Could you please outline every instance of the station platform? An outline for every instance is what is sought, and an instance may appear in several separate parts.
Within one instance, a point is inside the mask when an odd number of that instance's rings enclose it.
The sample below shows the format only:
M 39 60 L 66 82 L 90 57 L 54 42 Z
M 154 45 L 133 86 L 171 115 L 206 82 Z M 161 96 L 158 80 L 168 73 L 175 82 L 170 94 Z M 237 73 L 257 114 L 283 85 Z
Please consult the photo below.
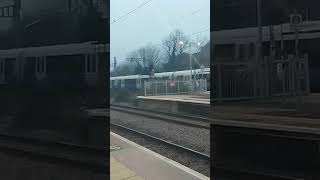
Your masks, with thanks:
M 162 95 L 160 96 L 140 96 L 136 97 L 139 99 L 146 100 L 151 100 L 168 101 L 182 102 L 198 104 L 203 104 L 210 105 L 210 98 L 206 96 L 196 95 Z
M 137 106 L 144 109 L 155 110 L 166 112 L 175 113 L 186 113 L 190 114 L 191 111 L 193 115 L 194 114 L 201 115 L 208 114 L 209 112 L 210 102 L 210 98 L 206 96 L 202 95 L 164 95 L 160 96 L 138 96 L 137 99 Z
M 261 128 L 265 129 L 282 130 L 304 133 L 311 133 L 320 135 L 320 113 L 319 109 L 320 103 L 320 94 L 314 93 L 307 96 L 302 96 L 302 104 L 297 108 L 297 101 L 296 97 L 276 97 L 265 99 L 220 103 L 215 103 L 211 105 L 209 116 L 214 124 L 227 125 L 234 125 L 246 127 Z
M 111 180 L 177 180 L 209 180 L 209 178 L 199 173 L 176 162 L 158 154 L 137 144 L 114 133 L 110 132 L 110 166 Z

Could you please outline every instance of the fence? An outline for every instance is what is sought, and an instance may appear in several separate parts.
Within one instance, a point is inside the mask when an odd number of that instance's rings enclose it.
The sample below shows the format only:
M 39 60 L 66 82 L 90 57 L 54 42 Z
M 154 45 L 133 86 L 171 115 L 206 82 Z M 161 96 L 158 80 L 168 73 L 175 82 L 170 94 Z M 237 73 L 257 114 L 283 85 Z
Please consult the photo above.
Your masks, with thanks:
M 199 80 L 181 81 L 170 81 L 166 80 L 160 81 L 145 81 L 144 84 L 144 95 L 146 96 L 159 95 L 182 94 L 199 93 L 207 91 L 207 82 L 204 78 Z
M 249 99 L 254 97 L 254 71 L 250 67 L 250 63 L 244 63 L 238 62 L 240 63 L 218 63 L 212 66 L 212 73 L 211 77 L 213 78 L 212 83 L 213 81 L 212 88 L 212 96 L 214 100 L 232 100 Z
M 211 75 L 212 79 L 212 99 L 215 101 L 236 100 L 251 99 L 262 97 L 281 96 L 298 95 L 299 93 L 304 94 L 310 93 L 309 80 L 308 58 L 307 54 L 299 58 L 289 55 L 288 58 L 280 60 L 271 60 L 270 58 L 266 57 L 260 62 L 255 65 L 253 61 L 245 62 L 237 62 L 215 63 L 212 67 Z
M 289 56 L 288 59 L 282 60 L 275 60 L 267 67 L 271 67 L 268 73 L 270 74 L 270 79 L 268 80 L 270 83 L 269 87 L 271 96 L 275 96 L 292 95 L 297 95 L 301 91 L 300 93 L 305 94 L 310 94 L 309 75 L 309 70 L 308 57 L 306 54 L 304 57 L 297 59 L 294 58 L 294 56 Z

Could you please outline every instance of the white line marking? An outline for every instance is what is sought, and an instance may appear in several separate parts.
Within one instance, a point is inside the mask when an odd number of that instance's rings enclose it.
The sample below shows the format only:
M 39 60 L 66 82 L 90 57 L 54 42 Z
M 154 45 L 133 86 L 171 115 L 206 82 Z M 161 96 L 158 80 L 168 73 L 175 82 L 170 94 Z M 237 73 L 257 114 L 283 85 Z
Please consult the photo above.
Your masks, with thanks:
M 210 178 L 204 175 L 189 168 L 177 162 L 163 156 L 142 146 L 139 145 L 121 136 L 110 131 L 110 135 L 111 135 L 118 138 L 123 141 L 133 146 L 150 154 L 172 165 L 200 179 L 205 180 L 210 180 Z

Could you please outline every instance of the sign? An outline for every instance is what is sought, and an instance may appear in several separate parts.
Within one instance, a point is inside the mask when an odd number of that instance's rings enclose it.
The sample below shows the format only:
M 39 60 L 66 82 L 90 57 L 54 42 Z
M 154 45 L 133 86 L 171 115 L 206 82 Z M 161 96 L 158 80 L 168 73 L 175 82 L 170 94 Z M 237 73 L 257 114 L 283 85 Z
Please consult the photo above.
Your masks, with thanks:
M 175 87 L 175 82 L 170 82 L 170 86 L 169 84 L 170 87 Z
M 303 19 L 302 20 L 302 15 L 298 14 L 294 14 L 290 15 L 290 23 L 292 28 L 297 28 L 301 27 Z

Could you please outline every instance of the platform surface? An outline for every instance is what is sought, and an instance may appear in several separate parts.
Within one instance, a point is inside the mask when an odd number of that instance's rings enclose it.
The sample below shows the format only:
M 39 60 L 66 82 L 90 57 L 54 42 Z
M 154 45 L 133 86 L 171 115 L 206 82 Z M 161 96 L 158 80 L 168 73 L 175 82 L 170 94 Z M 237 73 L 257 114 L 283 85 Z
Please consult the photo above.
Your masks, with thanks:
M 210 98 L 206 97 L 207 96 L 195 95 L 162 95 L 158 96 L 139 96 L 136 98 L 141 99 L 151 100 L 168 101 L 185 102 L 199 104 L 205 104 L 210 105 Z
M 244 101 L 212 104 L 212 108 L 210 108 L 210 117 L 213 121 L 212 123 L 223 125 L 235 125 L 251 127 L 264 128 L 278 130 L 282 130 L 305 133 L 308 133 L 320 135 L 320 113 L 319 109 L 320 105 L 320 94 L 310 94 L 310 95 L 302 97 L 302 104 L 298 110 L 296 104 L 297 97 L 276 97 L 254 101 Z
M 209 178 L 178 163 L 162 156 L 120 136 L 111 132 L 110 133 L 110 164 L 111 180 L 173 180 L 209 180 Z

